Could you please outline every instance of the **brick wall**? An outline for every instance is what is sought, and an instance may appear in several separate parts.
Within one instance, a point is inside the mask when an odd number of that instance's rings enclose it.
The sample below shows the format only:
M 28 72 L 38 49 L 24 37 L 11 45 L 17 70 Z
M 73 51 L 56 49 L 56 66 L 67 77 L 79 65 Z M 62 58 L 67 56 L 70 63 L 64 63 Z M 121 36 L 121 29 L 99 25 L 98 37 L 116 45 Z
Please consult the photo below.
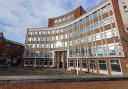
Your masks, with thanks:
M 62 83 L 64 82 L 60 83 L 35 83 L 19 84 L 0 84 L 0 89 L 128 89 L 127 83 L 128 85 L 128 80 L 121 80 L 119 81 L 100 81 L 92 82 L 94 81 L 90 82 L 74 82 Z
M 111 2 L 112 2 L 115 15 L 118 28 L 119 28 L 119 32 L 120 34 L 121 40 L 124 50 L 125 57 L 128 59 L 128 42 L 125 41 L 125 39 L 128 39 L 127 36 L 128 35 L 126 31 L 125 32 L 125 27 L 123 23 L 123 21 L 119 7 L 119 5 L 118 0 L 111 0 Z

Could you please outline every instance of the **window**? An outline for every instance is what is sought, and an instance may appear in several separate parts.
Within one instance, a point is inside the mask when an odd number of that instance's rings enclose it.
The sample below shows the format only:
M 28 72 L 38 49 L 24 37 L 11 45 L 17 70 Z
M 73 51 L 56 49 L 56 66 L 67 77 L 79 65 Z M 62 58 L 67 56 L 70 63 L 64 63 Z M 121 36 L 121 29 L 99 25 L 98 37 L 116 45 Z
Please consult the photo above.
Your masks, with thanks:
M 90 47 L 89 46 L 88 51 L 89 56 L 92 56 L 92 48 Z
M 58 38 L 60 37 L 56 36 L 56 40 L 60 39 Z
M 84 38 L 81 38 L 81 43 L 84 43 Z
M 103 56 L 104 52 L 104 50 L 103 46 L 97 46 L 97 52 L 98 56 Z
M 78 63 L 78 67 L 80 67 L 80 61 L 79 59 L 77 64 L 77 59 L 76 62 L 76 68 Z
M 105 19 L 103 22 L 105 26 L 106 25 L 110 23 L 109 19 Z
M 30 37 L 29 36 L 28 41 L 32 41 L 32 37 Z
M 86 22 L 88 22 L 90 20 L 88 15 L 86 18 Z
M 90 69 L 96 69 L 96 65 L 95 60 L 91 60 L 90 63 Z
M 114 17 L 112 16 L 107 18 L 103 21 L 104 25 L 106 25 L 112 23 L 114 21 Z
M 112 30 L 107 30 L 109 31 L 105 31 L 106 35 L 106 38 L 111 38 L 112 36 Z
M 82 60 L 82 68 L 87 68 L 87 65 L 86 60 Z
M 49 65 L 52 65 L 53 61 L 51 59 L 49 62 Z
M 88 42 L 92 42 L 92 37 L 90 35 L 88 38 Z
M 54 34 L 54 30 L 53 29 L 52 34 Z
M 121 72 L 120 63 L 119 65 L 119 60 L 110 60 L 111 68 L 111 70 L 117 72 Z
M 69 44 L 69 46 L 72 46 L 72 41 L 70 41 Z
M 51 34 L 51 31 L 48 31 L 48 34 Z
M 93 14 L 93 18 L 96 18 L 98 16 L 97 12 L 94 12 Z
M 61 19 L 59 19 L 58 22 L 61 22 Z
M 118 55 L 124 55 L 124 53 L 122 45 L 120 43 L 116 43 L 116 46 L 118 50 Z
M 70 51 L 69 49 L 69 54 L 71 58 L 74 54 L 74 51 L 71 49 Z
M 57 23 L 57 19 L 53 22 L 56 23 Z
M 36 48 L 36 45 L 34 44 L 32 44 L 32 48 Z
M 111 55 L 116 55 L 116 51 L 114 45 L 115 44 L 109 44 L 108 47 L 110 56 Z
M 113 34 L 113 36 L 118 36 L 118 32 L 116 28 L 113 28 L 112 32 Z
M 123 7 L 125 12 L 128 12 L 128 8 L 125 2 L 122 2 Z
M 96 40 L 98 40 L 102 39 L 100 32 L 99 34 L 96 34 Z
M 101 9 L 102 14 L 106 13 L 110 8 L 111 10 L 111 4 L 110 4 L 106 6 Z
M 66 41 L 65 43 L 65 47 L 69 46 L 68 45 Z
M 70 67 L 73 67 L 74 65 L 74 60 L 70 60 Z
M 106 65 L 106 64 L 105 60 L 99 60 L 99 66 L 100 70 L 107 70 Z
M 97 22 L 93 24 L 93 28 L 95 29 L 100 27 L 100 26 L 99 22 Z
M 84 56 L 85 52 L 84 48 L 82 46 L 81 51 L 81 56 Z
M 44 64 L 47 65 L 48 65 L 48 60 L 46 59 Z
M 106 13 L 107 11 L 107 10 L 106 6 L 101 9 L 102 14 Z
M 33 35 L 34 34 L 31 30 L 29 33 L 29 35 Z
M 69 35 L 65 34 L 65 38 L 69 37 L 67 36 Z
M 78 45 L 80 43 L 78 42 L 80 41 L 76 40 L 74 41 L 75 45 Z

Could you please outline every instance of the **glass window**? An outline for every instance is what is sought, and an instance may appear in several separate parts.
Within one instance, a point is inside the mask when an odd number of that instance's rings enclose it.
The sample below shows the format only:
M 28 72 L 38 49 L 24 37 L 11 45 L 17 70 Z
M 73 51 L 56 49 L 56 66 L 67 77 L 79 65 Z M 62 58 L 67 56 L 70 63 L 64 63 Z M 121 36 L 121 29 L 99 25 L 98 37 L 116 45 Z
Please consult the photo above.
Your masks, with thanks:
M 54 34 L 54 30 L 53 29 L 52 34 Z
M 85 55 L 85 51 L 83 47 L 81 49 L 81 56 L 84 56 Z
M 28 41 L 32 41 L 32 37 L 30 37 L 29 36 Z
M 65 34 L 65 38 L 68 38 L 68 34 Z
M 51 31 L 48 31 L 48 34 L 51 34 Z
M 57 19 L 53 21 L 55 22 L 53 23 L 57 23 Z
M 84 43 L 84 38 L 81 38 L 81 43 Z
M 110 4 L 106 6 L 101 9 L 102 14 L 106 13 L 110 8 L 111 10 L 111 5 Z
M 41 31 L 39 31 L 39 35 L 41 35 Z
M 49 62 L 49 65 L 52 65 L 53 63 L 53 61 L 51 59 Z
M 92 37 L 90 35 L 88 38 L 88 42 L 92 42 Z
M 70 67 L 73 67 L 74 65 L 74 60 L 70 60 Z
M 88 42 L 88 38 L 84 38 L 84 42 L 87 43 Z
M 51 44 L 51 48 L 53 48 L 53 44 Z
M 118 32 L 116 28 L 113 28 L 112 32 L 113 34 L 113 36 L 118 36 Z
M 97 46 L 97 52 L 98 56 L 103 56 L 104 52 L 104 50 L 103 46 Z
M 88 22 L 90 20 L 88 15 L 86 18 L 86 22 Z
M 82 68 L 87 68 L 87 65 L 86 60 L 82 60 Z
M 101 34 L 99 33 L 100 34 L 96 34 L 96 40 L 101 40 L 102 38 Z
M 97 12 L 94 12 L 93 14 L 93 18 L 96 18 L 98 16 Z
M 114 45 L 115 44 L 112 44 L 108 45 L 108 47 L 110 56 L 111 55 L 116 55 L 116 51 Z
M 66 41 L 65 43 L 65 47 L 67 47 L 68 46 Z
M 76 39 L 74 42 L 75 45 L 78 45 L 79 43 L 78 39 L 77 41 Z
M 60 39 L 58 38 L 60 37 L 56 36 L 56 40 Z
M 93 28 L 95 29 L 100 27 L 100 26 L 99 22 L 97 22 L 93 24 Z
M 99 66 L 100 70 L 107 70 L 106 65 L 106 64 L 105 60 L 99 60 Z
M 114 17 L 112 16 L 107 18 L 103 21 L 104 25 L 106 25 L 112 23 L 114 21 Z
M 106 38 L 111 38 L 112 36 L 112 30 L 107 30 L 109 31 L 105 31 L 106 35 Z
M 95 60 L 91 60 L 90 63 L 90 69 L 96 69 L 96 65 Z
M 48 60 L 45 60 L 45 61 L 44 65 L 48 65 Z
M 110 23 L 109 19 L 105 19 L 103 22 L 105 26 L 106 25 Z
M 72 57 L 72 50 L 69 50 L 69 57 Z
M 70 41 L 69 44 L 69 46 L 72 46 L 72 41 Z
M 119 60 L 110 60 L 111 68 L 111 70 L 117 72 L 121 72 L 121 70 Z
M 78 67 L 80 67 L 80 61 L 79 59 L 77 64 L 77 59 L 76 62 L 76 68 L 78 63 Z

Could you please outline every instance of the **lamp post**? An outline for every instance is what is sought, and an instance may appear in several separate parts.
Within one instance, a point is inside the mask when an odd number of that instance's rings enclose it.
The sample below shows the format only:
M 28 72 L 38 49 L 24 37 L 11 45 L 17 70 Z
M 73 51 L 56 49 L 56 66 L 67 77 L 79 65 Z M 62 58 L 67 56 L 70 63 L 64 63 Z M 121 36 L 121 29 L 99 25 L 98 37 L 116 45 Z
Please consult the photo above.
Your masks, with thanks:
M 62 45 L 61 41 L 57 41 L 56 46 L 58 48 L 62 47 Z M 58 69 L 59 67 L 59 51 L 58 54 L 58 58 L 57 56 L 58 60 Z

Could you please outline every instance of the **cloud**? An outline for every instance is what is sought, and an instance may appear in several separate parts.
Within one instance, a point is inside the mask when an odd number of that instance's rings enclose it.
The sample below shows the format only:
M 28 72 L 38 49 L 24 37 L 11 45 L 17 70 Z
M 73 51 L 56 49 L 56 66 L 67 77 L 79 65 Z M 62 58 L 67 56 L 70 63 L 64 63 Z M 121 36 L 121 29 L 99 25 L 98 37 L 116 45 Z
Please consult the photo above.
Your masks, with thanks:
M 90 8 L 91 7 L 95 6 L 103 0 L 0 0 L 0 31 L 4 32 L 7 39 L 13 40 L 19 42 L 24 43 L 25 37 L 26 32 L 27 28 L 36 27 L 47 27 L 48 19 L 49 18 L 59 16 L 64 14 L 68 12 L 81 5 L 86 9 Z

